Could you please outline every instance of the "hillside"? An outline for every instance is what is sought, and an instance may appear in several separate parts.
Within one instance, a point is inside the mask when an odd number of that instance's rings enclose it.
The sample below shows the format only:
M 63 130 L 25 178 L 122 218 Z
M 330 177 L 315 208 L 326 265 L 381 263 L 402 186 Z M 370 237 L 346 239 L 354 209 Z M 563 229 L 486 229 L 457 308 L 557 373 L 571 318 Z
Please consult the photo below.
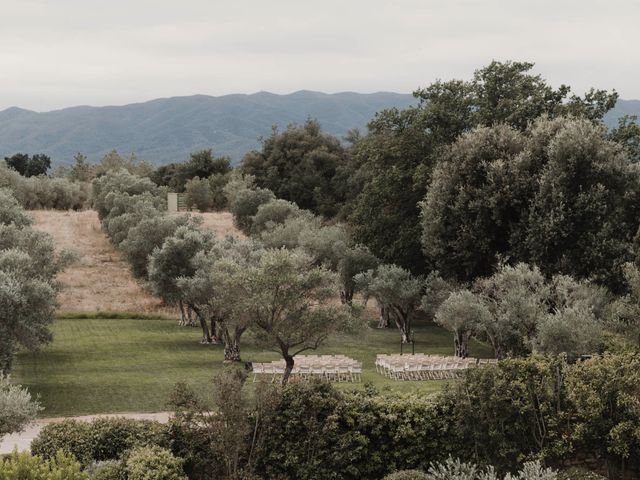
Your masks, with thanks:
M 404 107 L 414 102 L 413 96 L 406 94 L 384 93 L 365 94 L 351 93 L 326 94 L 308 91 L 300 91 L 286 96 L 264 92 L 248 95 L 239 94 L 216 97 L 200 95 L 151 100 L 147 102 L 120 106 L 95 107 L 81 106 L 40 113 L 13 107 L 0 112 L 0 158 L 18 152 L 41 152 L 49 154 L 55 162 L 69 163 L 76 152 L 80 151 L 94 161 L 115 147 L 121 153 L 134 153 L 140 157 L 158 164 L 184 160 L 195 149 L 214 148 L 215 153 L 231 156 L 237 162 L 246 152 L 259 146 L 258 137 L 269 135 L 273 124 L 283 128 L 292 123 L 301 123 L 310 117 L 319 120 L 325 131 L 340 137 L 353 127 L 363 129 L 376 112 L 389 107 Z

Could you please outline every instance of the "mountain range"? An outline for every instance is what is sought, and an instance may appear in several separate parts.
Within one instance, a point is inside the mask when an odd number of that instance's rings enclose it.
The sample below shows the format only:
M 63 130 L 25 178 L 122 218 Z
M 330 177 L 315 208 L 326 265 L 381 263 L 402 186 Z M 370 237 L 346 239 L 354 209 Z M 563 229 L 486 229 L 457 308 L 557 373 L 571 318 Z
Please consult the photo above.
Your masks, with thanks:
M 384 92 L 365 94 L 349 92 L 331 94 L 309 91 L 299 91 L 291 94 L 281 95 L 265 92 L 219 96 L 198 95 L 157 99 L 141 103 L 102 107 L 80 106 L 45 112 L 36 112 L 15 107 L 0 111 L 0 158 L 19 152 L 48 154 L 56 164 L 70 163 L 75 152 L 82 152 L 92 161 L 96 161 L 111 150 L 116 149 L 122 154 L 134 153 L 140 158 L 159 164 L 186 160 L 192 151 L 212 147 L 215 155 L 229 155 L 236 164 L 246 152 L 259 147 L 259 138 L 269 136 L 275 124 L 282 130 L 290 124 L 301 124 L 308 118 L 318 119 L 324 131 L 342 137 L 351 127 L 366 131 L 366 125 L 379 110 L 392 107 L 403 108 L 416 103 L 413 95 Z M 640 114 L 640 100 L 621 100 L 605 119 L 607 125 L 616 126 L 618 117 L 625 114 Z

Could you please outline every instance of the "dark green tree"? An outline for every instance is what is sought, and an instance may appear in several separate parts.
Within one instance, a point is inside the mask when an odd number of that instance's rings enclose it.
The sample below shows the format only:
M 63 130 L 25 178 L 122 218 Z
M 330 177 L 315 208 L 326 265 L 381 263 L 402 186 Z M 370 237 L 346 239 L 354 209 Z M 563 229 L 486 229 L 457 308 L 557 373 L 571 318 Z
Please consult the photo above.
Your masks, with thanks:
M 421 252 L 418 202 L 424 198 L 443 148 L 455 141 L 460 135 L 477 127 L 504 124 L 521 132 L 533 121 L 542 115 L 554 117 L 566 114 L 581 116 L 594 120 L 600 119 L 615 103 L 618 94 L 593 89 L 583 97 L 569 96 L 570 88 L 564 85 L 554 90 L 541 76 L 531 73 L 534 64 L 526 62 L 494 62 L 476 72 L 472 81 L 438 81 L 413 93 L 418 104 L 403 110 L 391 109 L 379 113 L 369 125 L 369 134 L 357 140 L 350 150 L 349 160 L 340 173 L 340 177 L 349 179 L 349 190 L 360 193 L 348 198 L 342 212 L 353 224 L 355 241 L 366 245 L 385 262 L 398 264 L 415 272 L 428 269 Z
M 30 157 L 28 154 L 18 153 L 10 157 L 5 157 L 5 161 L 7 165 L 15 170 L 23 176 L 28 177 L 42 175 L 46 175 L 51 166 L 51 158 L 44 154 L 36 154 Z
M 322 132 L 319 122 L 309 119 L 303 126 L 289 126 L 282 134 L 274 128 L 272 135 L 262 141 L 262 150 L 249 152 L 242 161 L 241 169 L 244 174 L 254 175 L 258 186 L 272 190 L 276 197 L 294 202 L 301 208 L 330 217 L 336 215 L 342 200 L 337 196 L 336 174 L 337 168 L 345 162 L 346 152 L 339 139 Z

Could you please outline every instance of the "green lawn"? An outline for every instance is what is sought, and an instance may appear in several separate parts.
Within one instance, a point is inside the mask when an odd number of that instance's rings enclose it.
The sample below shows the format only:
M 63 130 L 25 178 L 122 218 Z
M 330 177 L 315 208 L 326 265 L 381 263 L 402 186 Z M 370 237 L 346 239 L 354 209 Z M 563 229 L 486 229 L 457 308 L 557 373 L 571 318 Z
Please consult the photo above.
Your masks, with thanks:
M 32 393 L 38 394 L 45 409 L 43 416 L 72 415 L 96 413 L 131 412 L 165 411 L 167 398 L 176 382 L 186 382 L 201 392 L 206 394 L 212 376 L 222 368 L 222 345 L 207 346 L 199 344 L 199 329 L 177 326 L 172 319 L 85 319 L 58 319 L 53 326 L 54 342 L 39 353 L 21 353 L 14 370 L 14 379 L 29 388 Z M 395 329 L 381 330 L 372 328 L 356 336 L 345 336 L 332 339 L 316 353 L 341 353 L 363 361 L 363 382 L 371 382 L 380 389 L 389 388 L 400 391 L 432 392 L 441 388 L 443 382 L 405 382 L 389 380 L 376 373 L 374 363 L 376 354 L 399 352 L 399 334 Z M 419 325 L 415 327 L 416 352 L 452 354 L 451 334 L 433 325 Z M 269 361 L 279 358 L 277 354 L 256 349 L 250 334 L 244 334 L 242 346 L 242 356 L 245 361 Z M 471 350 L 472 356 L 489 356 L 490 350 L 482 344 L 473 344 Z M 340 384 L 340 388 L 353 388 L 355 384 Z

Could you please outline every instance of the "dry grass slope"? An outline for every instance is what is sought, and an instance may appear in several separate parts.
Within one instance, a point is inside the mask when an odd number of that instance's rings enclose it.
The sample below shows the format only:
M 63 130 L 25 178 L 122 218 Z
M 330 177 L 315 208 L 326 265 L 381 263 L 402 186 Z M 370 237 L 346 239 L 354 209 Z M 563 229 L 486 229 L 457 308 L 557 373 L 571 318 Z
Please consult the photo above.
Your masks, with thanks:
M 161 302 L 143 289 L 141 284 L 132 277 L 127 264 L 111 244 L 102 231 L 95 211 L 72 212 L 47 210 L 31 212 L 35 220 L 35 227 L 52 235 L 59 249 L 73 249 L 80 257 L 80 261 L 59 276 L 64 288 L 60 296 L 60 312 L 132 312 L 150 314 L 173 314 L 174 312 L 162 306 Z M 233 226 L 231 215 L 225 212 L 201 214 L 204 226 L 213 230 L 219 235 L 240 234 Z

